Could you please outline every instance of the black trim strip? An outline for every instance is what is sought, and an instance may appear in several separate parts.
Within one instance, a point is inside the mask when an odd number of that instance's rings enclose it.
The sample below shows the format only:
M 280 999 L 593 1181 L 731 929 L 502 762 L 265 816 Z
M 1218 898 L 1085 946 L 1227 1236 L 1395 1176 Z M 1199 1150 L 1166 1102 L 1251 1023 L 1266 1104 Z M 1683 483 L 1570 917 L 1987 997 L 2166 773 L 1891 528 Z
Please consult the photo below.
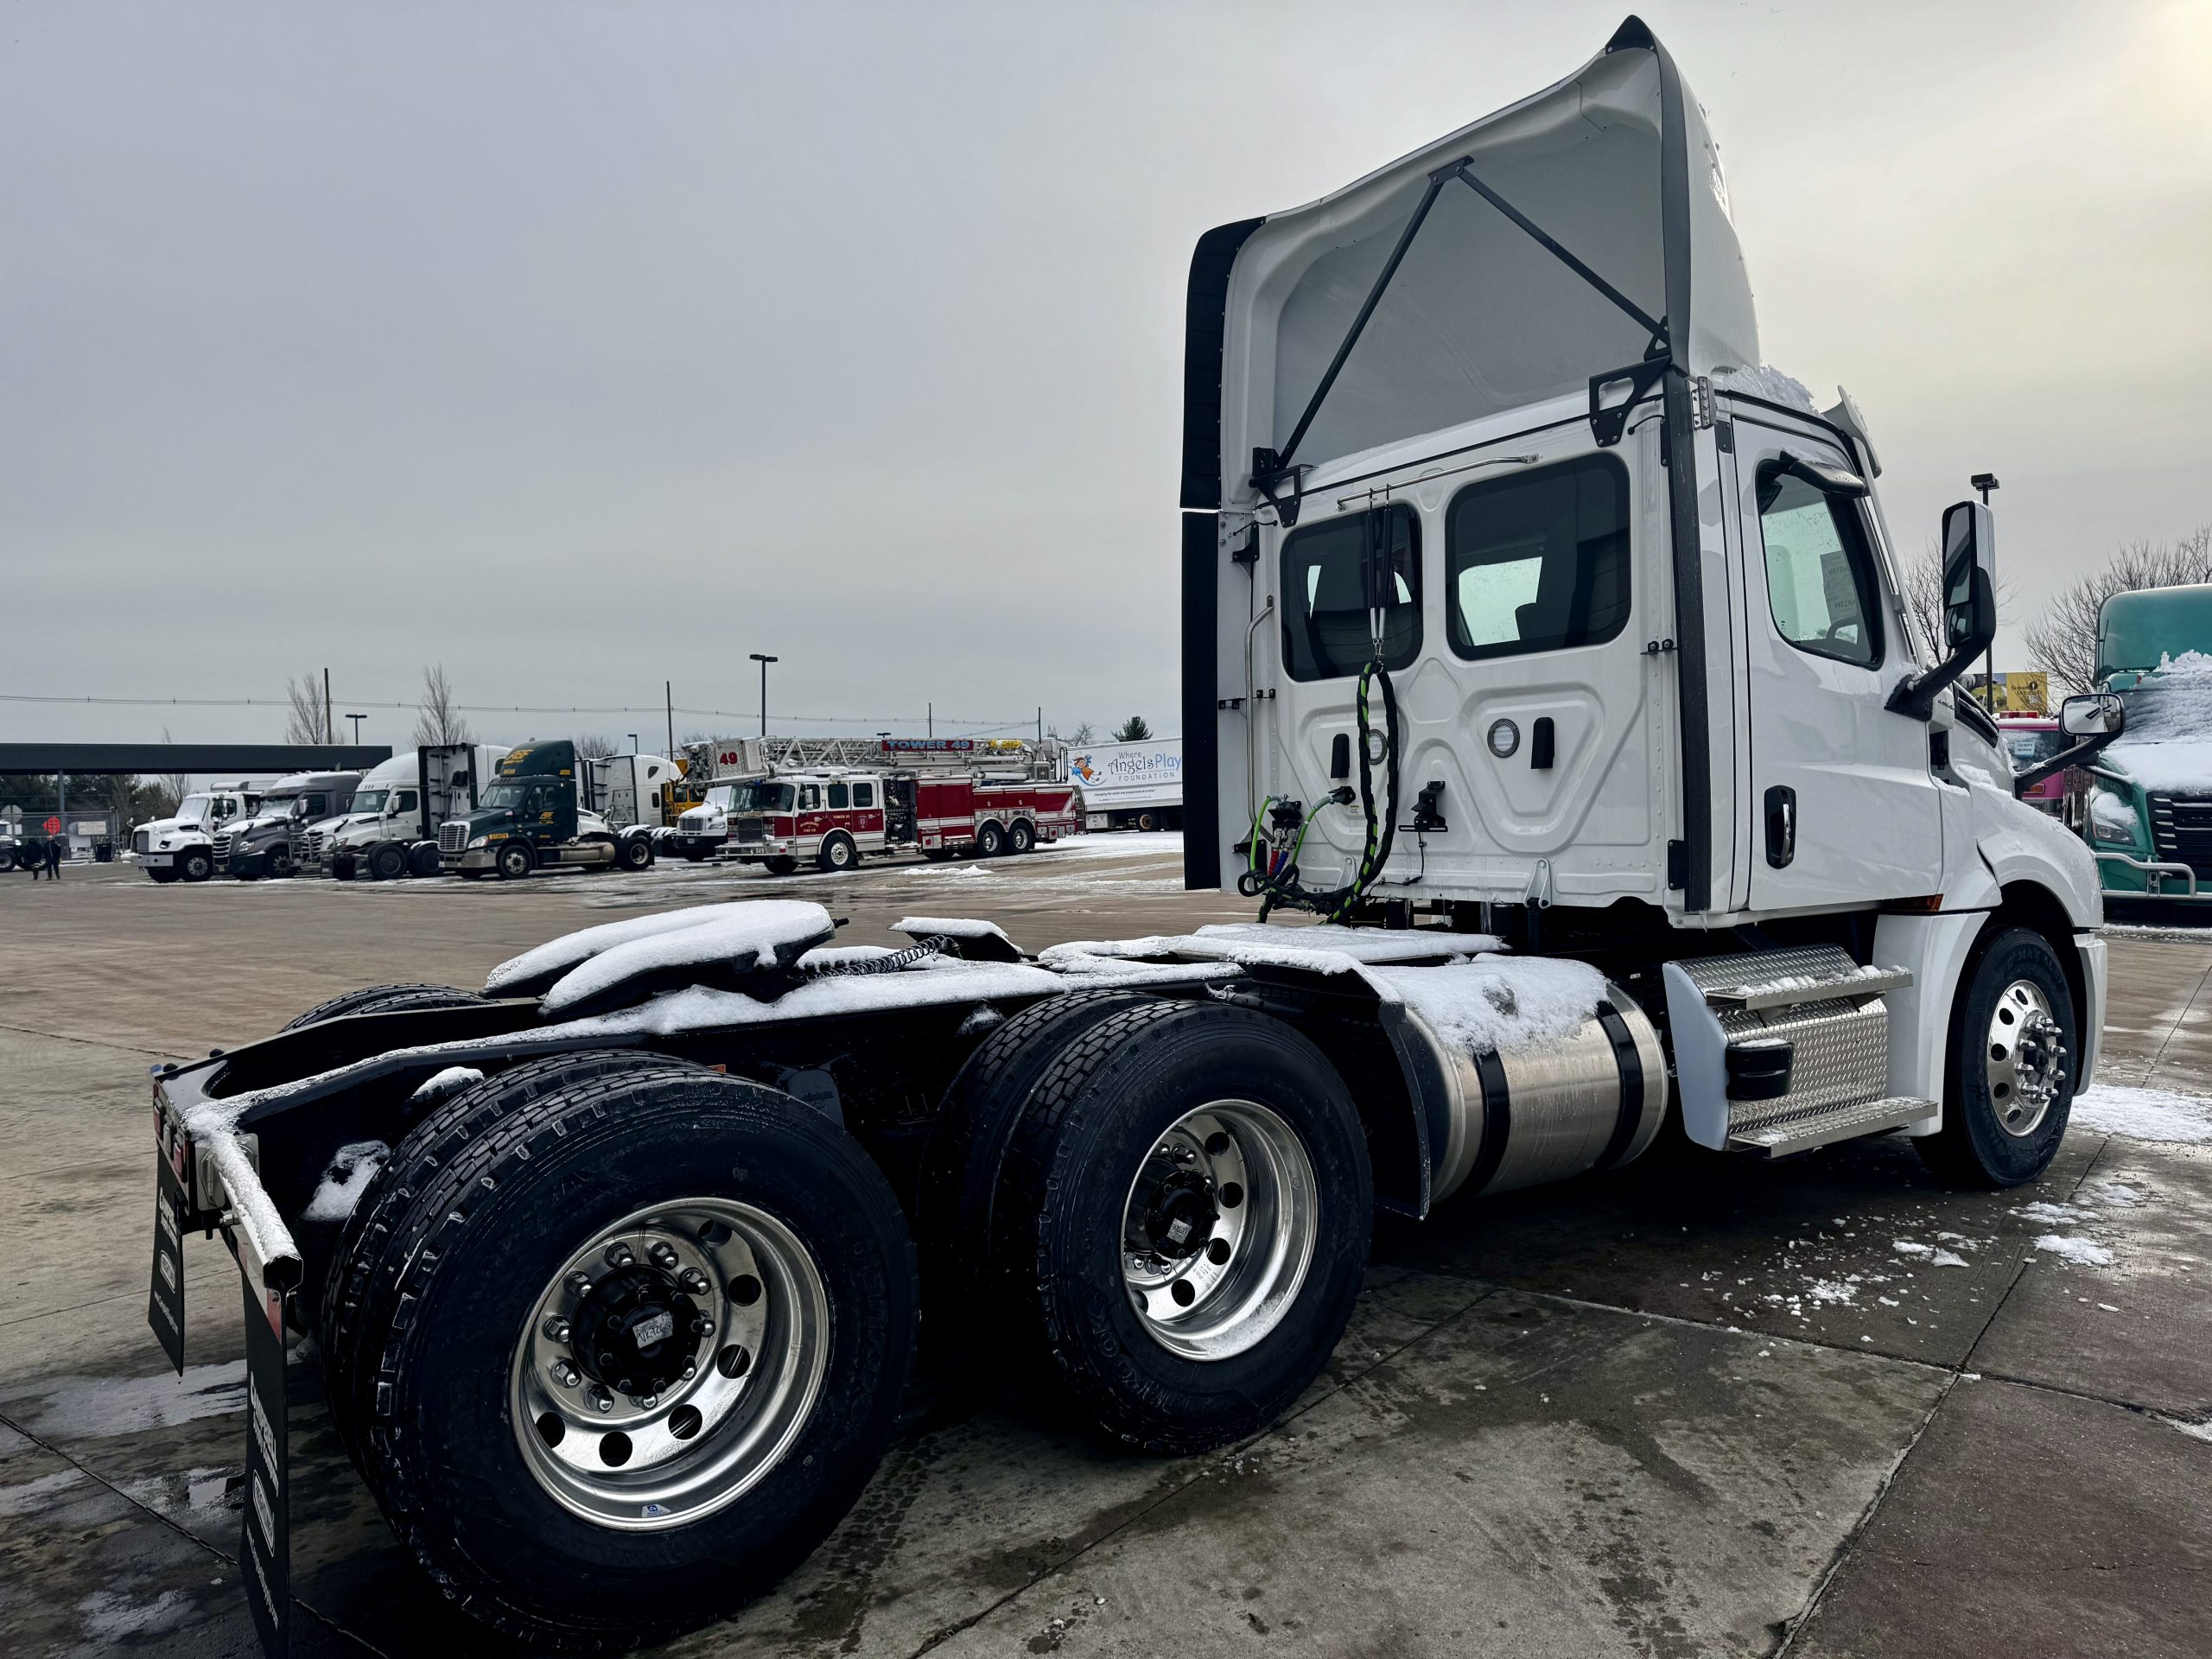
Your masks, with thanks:
M 1641 1054 L 1624 1019 L 1611 1004 L 1600 1003 L 1596 1015 L 1612 1047 L 1620 1075 L 1620 1093 L 1616 1122 L 1606 1144 L 1591 1167 L 1592 1173 L 1611 1168 L 1627 1151 L 1640 1124 L 1645 1097 L 1644 1075 Z
M 1218 514 L 1186 511 L 1182 514 L 1181 629 L 1182 730 L 1184 747 L 1182 828 L 1185 891 L 1213 891 L 1221 886 L 1221 840 L 1219 826 L 1218 595 Z
M 1463 1185 L 1463 1190 L 1471 1196 L 1484 1190 L 1494 1179 L 1506 1152 L 1511 1132 L 1510 1088 L 1502 1063 L 1494 1049 L 1476 1052 L 1473 1061 L 1483 1091 L 1483 1138 L 1476 1162 Z
M 1221 385 L 1228 288 L 1235 258 L 1249 235 L 1266 221 L 1259 217 L 1218 226 L 1202 235 L 1193 253 L 1186 290 L 1183 448 L 1179 505 L 1185 509 L 1211 511 L 1221 506 L 1224 491 L 1221 458 Z

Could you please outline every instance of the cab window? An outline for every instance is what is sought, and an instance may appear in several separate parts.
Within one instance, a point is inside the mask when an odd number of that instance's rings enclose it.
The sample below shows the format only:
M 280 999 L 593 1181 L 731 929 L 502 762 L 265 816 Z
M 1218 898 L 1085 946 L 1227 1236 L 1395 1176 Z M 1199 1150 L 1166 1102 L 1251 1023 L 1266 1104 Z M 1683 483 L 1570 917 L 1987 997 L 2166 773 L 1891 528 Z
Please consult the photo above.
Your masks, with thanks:
M 396 810 L 404 813 L 415 811 L 417 808 L 417 792 L 413 790 L 401 790 L 398 793 Z
M 858 808 L 869 808 L 875 804 L 874 782 L 857 782 L 853 786 L 853 804 Z
M 1626 470 L 1616 458 L 1591 454 L 1568 462 L 1472 484 L 1455 496 L 1447 516 L 1447 621 L 1452 650 L 1463 658 L 1481 659 L 1599 644 L 1615 638 L 1624 628 L 1630 611 L 1629 494 Z
M 1302 528 L 1286 538 L 1281 554 L 1283 659 L 1287 671 L 1295 680 L 1312 681 L 1356 676 L 1379 654 L 1386 669 L 1402 670 L 1415 660 L 1421 644 L 1419 524 L 1412 508 L 1395 504 Z
M 1770 463 L 1760 468 L 1758 497 L 1770 611 L 1777 629 L 1792 645 L 1810 654 L 1869 669 L 1879 665 L 1883 655 L 1872 556 L 1857 501 L 1824 493 L 1794 474 L 1780 473 Z
M 800 787 L 799 810 L 818 810 L 821 804 L 821 789 L 819 785 L 810 785 Z
M 849 805 L 849 792 L 848 785 L 839 782 L 828 785 L 828 804 L 830 810 L 844 810 Z

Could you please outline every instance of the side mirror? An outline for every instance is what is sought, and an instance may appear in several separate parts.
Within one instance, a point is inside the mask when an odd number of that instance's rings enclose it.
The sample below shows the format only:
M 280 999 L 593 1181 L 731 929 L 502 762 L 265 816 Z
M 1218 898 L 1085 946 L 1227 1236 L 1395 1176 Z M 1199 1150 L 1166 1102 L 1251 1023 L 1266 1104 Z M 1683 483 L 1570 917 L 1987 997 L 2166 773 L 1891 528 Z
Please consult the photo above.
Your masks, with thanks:
M 2099 692 L 2069 696 L 2062 702 L 2058 722 L 2063 734 L 2075 740 L 2067 748 L 2014 775 L 2013 789 L 2016 798 L 2063 770 L 2082 765 L 2122 734 L 2126 726 L 2126 709 L 2122 698 L 2114 692 Z
M 1998 622 L 1993 578 L 1994 550 L 1993 519 L 1987 507 L 1974 502 L 1960 502 L 1947 509 L 1942 518 L 1944 646 L 1948 654 L 1936 666 L 1899 682 L 1886 703 L 1887 709 L 1923 721 L 1931 718 L 1936 694 L 1958 679 L 1993 640 Z
M 2103 692 L 2069 696 L 2063 702 L 2059 716 L 2060 729 L 2065 735 L 2076 738 L 2117 737 L 2125 731 L 2126 714 L 2124 702 L 2117 693 Z

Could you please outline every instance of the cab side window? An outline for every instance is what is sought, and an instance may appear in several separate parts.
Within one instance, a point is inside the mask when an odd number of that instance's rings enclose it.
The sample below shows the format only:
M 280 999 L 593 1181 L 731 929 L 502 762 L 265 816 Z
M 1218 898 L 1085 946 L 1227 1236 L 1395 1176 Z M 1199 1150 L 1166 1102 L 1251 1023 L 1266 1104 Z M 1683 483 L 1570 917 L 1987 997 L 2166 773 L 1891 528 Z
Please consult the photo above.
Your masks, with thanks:
M 853 804 L 857 808 L 869 808 L 875 804 L 874 782 L 857 782 L 853 786 Z
M 1626 469 L 1612 456 L 1592 455 L 1471 485 L 1453 498 L 1447 521 L 1447 613 L 1452 649 L 1463 658 L 1481 659 L 1605 643 L 1620 634 L 1630 611 L 1629 493 Z
M 412 790 L 403 790 L 398 792 L 397 811 L 403 813 L 414 812 L 417 807 L 417 792 Z
M 1866 668 L 1878 667 L 1884 658 L 1872 558 L 1859 505 L 1853 499 L 1825 493 L 1794 474 L 1780 473 L 1769 462 L 1759 468 L 1758 498 L 1770 612 L 1777 629 L 1792 645 L 1810 654 Z
M 1282 643 L 1284 667 L 1294 680 L 1312 681 L 1355 677 L 1378 654 L 1388 670 L 1402 670 L 1414 663 L 1421 645 L 1421 583 L 1418 519 L 1410 506 L 1395 504 L 1302 528 L 1286 538 L 1281 551 Z
M 817 784 L 801 786 L 799 804 L 800 810 L 818 810 L 821 804 L 821 788 Z
M 828 804 L 830 810 L 843 810 L 849 807 L 849 785 L 839 781 L 828 785 Z

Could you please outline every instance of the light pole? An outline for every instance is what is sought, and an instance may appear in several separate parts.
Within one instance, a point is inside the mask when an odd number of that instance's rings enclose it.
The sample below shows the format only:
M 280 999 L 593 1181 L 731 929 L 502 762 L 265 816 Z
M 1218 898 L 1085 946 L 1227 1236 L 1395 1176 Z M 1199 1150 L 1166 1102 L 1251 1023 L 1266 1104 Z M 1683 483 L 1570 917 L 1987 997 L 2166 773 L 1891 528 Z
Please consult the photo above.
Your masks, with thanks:
M 765 739 L 767 731 L 766 712 L 767 674 L 768 665 L 779 660 L 776 656 L 755 652 L 750 654 L 751 659 L 761 664 L 760 674 L 760 735 Z
M 631 744 L 631 752 L 633 755 L 639 753 L 639 737 L 637 734 L 629 734 Z
M 1997 696 L 1993 670 L 1993 638 L 1985 654 L 1985 703 L 1986 710 L 1993 718 L 1997 712 Z M 2000 487 L 1999 481 L 1993 474 L 1985 473 L 1972 475 L 1969 486 L 1979 493 L 1982 505 L 1987 508 L 1991 493 Z M 1997 582 L 1993 540 L 1991 553 L 1991 575 L 1993 603 L 1995 599 Z
M 353 722 L 353 741 L 355 746 L 359 746 L 359 724 L 365 717 L 365 714 L 350 713 L 345 717 Z

